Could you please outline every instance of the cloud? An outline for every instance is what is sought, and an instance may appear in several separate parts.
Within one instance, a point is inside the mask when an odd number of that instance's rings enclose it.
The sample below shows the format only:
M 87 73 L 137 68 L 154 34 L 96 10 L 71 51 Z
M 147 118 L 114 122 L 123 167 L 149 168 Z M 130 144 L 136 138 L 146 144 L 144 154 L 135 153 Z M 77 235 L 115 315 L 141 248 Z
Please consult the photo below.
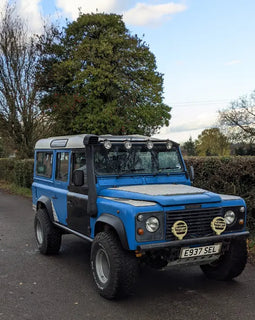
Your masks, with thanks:
M 182 4 L 178 4 L 170 2 L 165 4 L 151 5 L 144 3 L 137 3 L 136 6 L 123 13 L 124 21 L 128 24 L 139 26 L 146 25 L 154 25 L 160 23 L 164 17 L 168 18 L 172 15 L 183 11 L 188 8 Z
M 174 115 L 170 122 L 170 126 L 161 128 L 160 133 L 155 135 L 153 137 L 164 139 L 171 139 L 180 143 L 185 143 L 183 142 L 187 141 L 191 136 L 193 140 L 197 139 L 198 135 L 204 130 L 210 128 L 215 127 L 217 120 L 218 115 L 217 112 L 207 112 L 209 113 L 194 114 L 194 120 L 178 120 Z M 175 125 L 176 122 L 179 125 Z
M 183 121 L 176 126 L 174 124 L 172 127 L 170 123 L 171 131 L 174 132 L 179 132 L 195 130 L 199 130 L 212 127 L 215 125 L 217 119 L 217 115 L 218 116 L 216 112 L 206 112 L 196 116 L 194 120 L 188 120 L 185 122 Z
M 239 60 L 233 60 L 226 62 L 225 65 L 227 66 L 239 64 L 242 62 Z
M 17 10 L 19 15 L 25 20 L 28 25 L 30 32 L 35 33 L 39 33 L 42 31 L 43 23 L 41 12 L 40 4 L 41 0 L 21 0 L 17 1 Z
M 113 12 L 118 6 L 119 8 L 118 0 L 56 0 L 56 5 L 66 13 L 73 19 L 77 18 L 79 14 L 79 10 L 80 8 L 83 13 L 90 13 L 103 12 L 108 13 Z
M 41 0 L 17 0 L 16 3 L 12 1 L 4 0 L 0 0 L 0 14 L 4 14 L 4 13 L 7 3 L 14 6 L 16 14 L 21 17 L 24 21 L 28 28 L 28 32 L 29 34 L 34 33 L 41 33 L 43 25 L 43 22 L 41 14 L 40 5 Z
M 7 2 L 7 0 L 0 0 L 0 17 L 2 15 L 5 9 Z

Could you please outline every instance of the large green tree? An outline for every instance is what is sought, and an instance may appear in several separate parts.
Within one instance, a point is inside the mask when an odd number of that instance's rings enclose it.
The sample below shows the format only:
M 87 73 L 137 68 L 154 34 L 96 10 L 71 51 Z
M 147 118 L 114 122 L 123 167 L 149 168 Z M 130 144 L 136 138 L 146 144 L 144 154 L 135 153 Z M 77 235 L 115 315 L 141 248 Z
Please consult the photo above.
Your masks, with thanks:
M 41 76 L 42 94 L 41 106 L 55 122 L 55 129 L 57 134 L 87 132 L 97 134 L 107 133 L 114 134 L 145 134 L 150 135 L 158 131 L 161 126 L 169 126 L 170 112 L 170 107 L 163 103 L 163 75 L 157 71 L 155 57 L 144 42 L 135 35 L 131 35 L 126 28 L 121 16 L 114 14 L 81 14 L 77 20 L 69 24 L 51 40 L 42 37 L 44 49 L 39 72 Z
M 195 156 L 196 154 L 196 146 L 195 141 L 192 140 L 192 137 L 190 137 L 189 140 L 184 143 L 182 147 L 183 151 L 184 154 L 188 156 Z
M 196 148 L 198 155 L 203 156 L 225 156 L 230 154 L 230 145 L 228 141 L 228 138 L 223 134 L 222 134 L 218 128 L 210 128 L 212 129 L 207 129 L 203 130 L 196 141 Z

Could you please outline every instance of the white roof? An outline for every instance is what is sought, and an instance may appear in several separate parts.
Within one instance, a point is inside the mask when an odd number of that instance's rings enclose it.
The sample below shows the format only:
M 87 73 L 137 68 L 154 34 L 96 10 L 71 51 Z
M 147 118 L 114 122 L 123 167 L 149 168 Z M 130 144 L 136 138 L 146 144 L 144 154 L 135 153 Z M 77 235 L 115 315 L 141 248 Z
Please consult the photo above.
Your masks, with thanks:
M 66 149 L 71 148 L 84 148 L 84 143 L 83 143 L 85 135 L 87 134 L 82 134 L 80 135 L 76 135 L 62 136 L 52 137 L 44 139 L 39 140 L 36 142 L 35 149 L 58 149 L 61 147 L 57 146 L 52 146 L 52 143 L 60 142 L 60 144 L 62 140 L 63 144 L 66 140 L 66 144 L 60 148 Z
M 38 140 L 35 146 L 35 149 L 67 149 L 84 148 L 84 139 L 87 134 L 81 134 L 77 135 L 69 135 L 63 136 L 51 137 L 44 139 Z M 156 141 L 161 141 L 160 139 L 148 137 L 149 136 L 135 135 L 116 136 L 112 135 L 100 135 L 102 136 L 97 136 L 99 137 L 99 141 L 103 141 L 107 139 L 114 142 L 115 141 L 123 141 L 128 140 L 145 141 L 149 140 Z

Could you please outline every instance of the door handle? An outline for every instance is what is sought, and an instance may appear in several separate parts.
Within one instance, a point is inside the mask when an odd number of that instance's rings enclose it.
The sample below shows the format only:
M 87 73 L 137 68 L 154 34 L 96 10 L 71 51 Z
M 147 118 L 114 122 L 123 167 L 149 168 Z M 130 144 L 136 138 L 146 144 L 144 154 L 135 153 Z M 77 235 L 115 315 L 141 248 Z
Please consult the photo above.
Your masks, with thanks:
M 71 208 L 73 206 L 73 202 L 70 200 L 68 200 L 67 202 L 67 206 L 68 204 Z
M 52 199 L 57 199 L 57 197 L 56 196 L 52 196 Z

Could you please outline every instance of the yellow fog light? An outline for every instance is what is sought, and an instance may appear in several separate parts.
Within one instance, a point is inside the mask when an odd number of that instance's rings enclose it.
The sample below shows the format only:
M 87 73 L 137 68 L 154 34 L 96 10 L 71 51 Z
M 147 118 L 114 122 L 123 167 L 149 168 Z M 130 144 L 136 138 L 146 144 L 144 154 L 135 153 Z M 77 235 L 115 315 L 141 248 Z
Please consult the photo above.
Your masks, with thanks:
M 211 227 L 216 234 L 219 235 L 225 231 L 226 227 L 226 222 L 224 218 L 220 217 L 215 217 L 211 222 Z
M 182 240 L 185 236 L 186 235 L 188 230 L 188 226 L 187 226 L 186 222 L 185 222 L 181 220 L 177 221 L 173 224 L 173 225 L 171 230 L 174 235 L 180 240 Z

